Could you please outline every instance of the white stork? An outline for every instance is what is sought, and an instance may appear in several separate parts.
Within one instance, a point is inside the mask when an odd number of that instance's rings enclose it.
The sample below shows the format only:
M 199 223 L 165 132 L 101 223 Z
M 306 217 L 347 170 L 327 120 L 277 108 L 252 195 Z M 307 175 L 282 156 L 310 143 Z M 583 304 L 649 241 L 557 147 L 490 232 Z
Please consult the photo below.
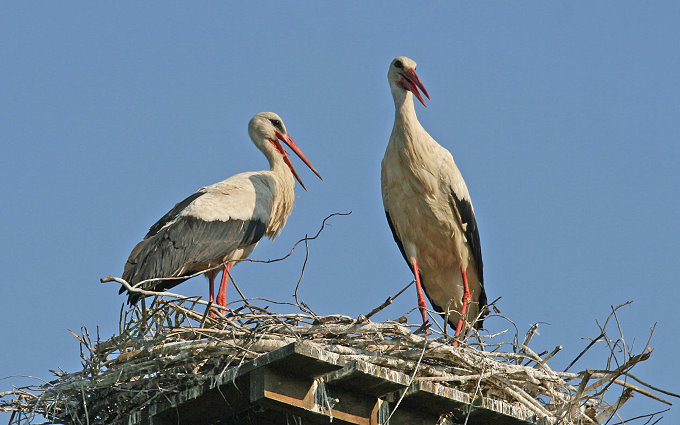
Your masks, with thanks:
M 487 303 L 483 282 L 483 267 L 479 234 L 469 193 L 464 180 L 449 151 L 437 143 L 420 124 L 416 116 L 413 95 L 425 106 L 420 90 L 429 98 L 428 93 L 415 72 L 416 62 L 406 57 L 397 57 L 389 64 L 388 79 L 395 105 L 395 121 L 382 163 L 381 178 L 383 203 L 390 228 L 404 258 L 413 272 L 416 281 L 419 309 L 422 315 L 423 323 L 427 323 L 425 293 L 435 310 L 448 318 L 449 323 L 460 335 L 464 322 L 473 324 L 480 329 L 483 321 L 474 321 Z
M 289 135 L 280 117 L 273 112 L 263 112 L 255 115 L 249 122 L 248 131 L 253 142 L 266 156 L 270 165 L 270 170 L 240 173 L 218 183 L 201 188 L 197 192 L 180 202 L 151 227 L 144 239 L 135 246 L 126 262 L 123 277 L 131 286 L 149 280 L 138 287 L 145 290 L 164 291 L 182 282 L 193 274 L 210 269 L 206 274 L 210 285 L 210 301 L 214 303 L 214 280 L 219 271 L 219 265 L 225 265 L 216 302 L 221 306 L 226 306 L 226 292 L 230 270 L 234 261 L 247 257 L 264 236 L 274 239 L 284 226 L 293 208 L 295 179 L 306 189 L 280 142 L 287 144 L 317 176 L 322 178 Z M 128 295 L 128 302 L 133 305 L 143 296 L 131 291 Z

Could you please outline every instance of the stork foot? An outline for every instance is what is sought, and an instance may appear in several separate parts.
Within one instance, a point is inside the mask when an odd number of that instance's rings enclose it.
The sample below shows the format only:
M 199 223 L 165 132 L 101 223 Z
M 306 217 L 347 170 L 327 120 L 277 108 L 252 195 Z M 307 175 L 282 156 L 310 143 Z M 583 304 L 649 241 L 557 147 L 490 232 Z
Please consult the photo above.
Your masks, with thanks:
M 430 331 L 430 324 L 429 322 L 425 322 L 417 329 L 412 333 L 417 334 L 421 334 L 422 332 L 425 336 L 425 338 L 429 339 Z

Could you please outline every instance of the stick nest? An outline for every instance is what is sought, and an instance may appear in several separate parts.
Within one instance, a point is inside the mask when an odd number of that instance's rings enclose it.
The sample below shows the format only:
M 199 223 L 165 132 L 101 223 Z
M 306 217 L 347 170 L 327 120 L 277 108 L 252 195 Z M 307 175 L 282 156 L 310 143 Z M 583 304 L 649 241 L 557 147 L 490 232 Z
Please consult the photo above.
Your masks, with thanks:
M 370 312 L 355 319 L 344 315 L 317 316 L 298 296 L 309 253 L 309 242 L 317 238 L 331 217 L 350 213 L 334 213 L 325 218 L 317 234 L 300 239 L 286 256 L 273 260 L 240 260 L 267 263 L 287 259 L 303 241 L 306 255 L 294 294 L 295 304 L 263 300 L 271 304 L 294 306 L 294 313 L 281 314 L 251 304 L 231 278 L 242 299 L 238 310 L 225 309 L 225 314 L 213 319 L 208 313 L 211 306 L 205 301 L 167 292 L 159 293 L 133 288 L 123 279 L 108 277 L 101 282 L 118 282 L 130 291 L 154 297 L 150 308 L 140 307 L 121 312 L 119 333 L 106 340 L 92 339 L 86 327 L 74 335 L 80 342 L 81 370 L 71 373 L 52 371 L 57 379 L 0 393 L 0 411 L 13 413 L 10 423 L 35 423 L 36 418 L 46 418 L 48 424 L 127 424 L 129 419 L 156 402 L 198 385 L 217 386 L 228 370 L 291 343 L 301 341 L 337 355 L 344 362 L 359 360 L 410 375 L 410 385 L 417 380 L 431 381 L 468 393 L 474 405 L 482 397 L 508 402 L 528 422 L 551 424 L 586 424 L 607 423 L 614 425 L 640 420 L 653 425 L 667 409 L 624 420 L 617 413 L 635 392 L 669 405 L 658 393 L 676 397 L 680 396 L 645 383 L 630 372 L 635 366 L 650 357 L 652 351 L 649 345 L 654 327 L 644 348 L 636 354 L 624 338 L 616 311 L 628 303 L 613 307 L 603 325 L 598 322 L 599 332 L 564 371 L 554 371 L 547 363 L 563 346 L 538 354 L 528 346 L 539 325 L 533 325 L 520 342 L 518 331 L 509 342 L 507 330 L 494 335 L 475 332 L 456 348 L 452 339 L 428 311 L 438 330 L 408 324 L 405 316 L 395 321 L 371 322 L 371 317 L 391 304 L 410 284 Z M 592 347 L 604 345 L 606 354 L 605 368 L 568 372 Z M 607 334 L 607 327 L 616 327 L 615 338 Z M 614 416 L 621 421 L 611 423 Z M 489 307 L 497 312 L 493 302 Z M 429 338 L 421 335 L 429 331 Z
M 593 339 L 580 357 L 597 342 L 609 345 L 611 352 L 607 369 L 576 372 L 553 371 L 546 362 L 562 347 L 539 355 L 527 346 L 537 327 L 532 327 L 521 343 L 501 341 L 503 333 L 489 336 L 473 335 L 459 347 L 453 347 L 451 337 L 431 331 L 429 338 L 417 334 L 412 326 L 400 321 L 372 322 L 362 315 L 357 319 L 342 315 L 318 316 L 305 305 L 300 313 L 280 314 L 248 304 L 223 316 L 211 318 L 199 300 L 156 297 L 149 308 L 136 308 L 121 313 L 120 333 L 108 339 L 93 341 L 86 328 L 77 336 L 81 346 L 82 370 L 71 373 L 55 372 L 57 379 L 38 385 L 14 389 L 0 394 L 0 410 L 13 413 L 13 420 L 31 422 L 37 417 L 46 417 L 49 423 L 82 424 L 104 424 L 127 423 L 128 417 L 167 396 L 197 385 L 209 385 L 231 368 L 295 341 L 305 341 L 337 354 L 346 361 L 360 360 L 408 374 L 413 380 L 429 380 L 467 392 L 473 400 L 483 397 L 495 398 L 519 407 L 530 414 L 529 421 L 541 420 L 545 423 L 599 423 L 611 417 L 636 392 L 670 404 L 652 392 L 657 389 L 636 379 L 630 372 L 635 365 L 649 358 L 652 351 L 647 344 L 639 354 L 629 353 L 622 335 L 614 340 L 607 337 L 605 329 L 618 308 L 613 308 L 598 337 Z M 637 386 L 627 381 L 637 380 Z

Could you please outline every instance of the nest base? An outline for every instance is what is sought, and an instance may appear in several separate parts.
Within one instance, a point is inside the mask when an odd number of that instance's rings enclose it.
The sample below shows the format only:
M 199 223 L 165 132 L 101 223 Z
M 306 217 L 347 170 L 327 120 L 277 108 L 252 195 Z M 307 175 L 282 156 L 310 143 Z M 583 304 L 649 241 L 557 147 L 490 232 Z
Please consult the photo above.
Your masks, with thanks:
M 462 424 L 469 413 L 468 425 L 493 423 L 500 425 L 544 424 L 544 420 L 536 420 L 532 412 L 519 406 L 488 398 L 478 397 L 473 403 L 468 394 L 434 382 L 416 381 L 409 387 L 410 377 L 406 374 L 331 352 L 312 342 L 304 341 L 291 343 L 236 367 L 230 368 L 208 385 L 197 385 L 151 405 L 129 418 L 128 425 L 195 424 L 225 424 L 242 425 L 255 423 L 266 425 L 299 423 L 310 424 L 328 424 L 330 420 L 343 424 L 385 424 L 396 404 L 402 402 L 389 420 L 391 425 L 408 424 Z

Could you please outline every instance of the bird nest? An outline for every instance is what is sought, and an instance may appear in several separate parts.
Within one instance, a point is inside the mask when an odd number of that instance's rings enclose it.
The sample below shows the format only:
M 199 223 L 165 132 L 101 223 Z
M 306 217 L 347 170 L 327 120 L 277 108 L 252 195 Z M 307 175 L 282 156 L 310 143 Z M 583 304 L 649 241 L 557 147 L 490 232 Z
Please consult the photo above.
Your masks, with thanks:
M 121 312 L 120 333 L 106 340 L 93 339 L 85 328 L 77 336 L 81 347 L 82 369 L 71 373 L 57 372 L 54 380 L 36 386 L 17 388 L 0 394 L 0 410 L 13 413 L 15 422 L 32 422 L 36 416 L 46 418 L 48 423 L 83 424 L 131 423 L 130 419 L 158 401 L 196 386 L 217 386 L 226 372 L 289 344 L 303 342 L 334 355 L 340 365 L 358 361 L 397 371 L 408 377 L 407 386 L 429 381 L 468 394 L 471 408 L 482 400 L 499 400 L 513 407 L 517 416 L 528 423 L 598 423 L 614 415 L 635 392 L 669 404 L 654 393 L 662 391 L 643 382 L 630 373 L 633 366 L 650 358 L 651 350 L 647 344 L 638 354 L 631 354 L 621 335 L 616 338 L 607 337 L 606 326 L 619 322 L 614 307 L 599 333 L 575 361 L 595 345 L 607 344 L 611 353 L 606 363 L 613 367 L 572 372 L 553 370 L 547 363 L 561 348 L 538 354 L 528 346 L 537 326 L 532 327 L 521 343 L 504 341 L 504 333 L 493 335 L 473 334 L 459 347 L 452 346 L 452 338 L 433 329 L 424 336 L 422 327 L 408 324 L 405 320 L 374 322 L 362 315 L 357 318 L 341 315 L 319 316 L 302 303 L 298 312 L 281 314 L 244 302 L 240 308 L 214 318 L 207 314 L 208 309 L 196 299 L 156 297 L 148 308 L 139 307 Z M 391 409 L 400 409 L 398 399 Z
M 470 414 L 485 408 L 508 415 L 501 423 L 572 424 L 596 424 L 617 416 L 622 406 L 636 393 L 669 405 L 659 394 L 680 397 L 644 382 L 631 373 L 632 368 L 652 355 L 649 341 L 636 355 L 624 339 L 617 313 L 625 304 L 612 308 L 603 324 L 598 323 L 598 333 L 564 371 L 553 370 L 547 362 L 563 348 L 537 353 L 529 345 L 538 328 L 537 323 L 521 338 L 513 323 L 501 315 L 493 303 L 488 307 L 494 312 L 486 319 L 502 318 L 516 330 L 489 334 L 474 330 L 459 347 L 428 311 L 436 328 L 409 324 L 405 315 L 395 321 L 371 322 L 374 315 L 392 304 L 413 282 L 367 314 L 355 318 L 344 315 L 318 315 L 297 296 L 309 253 L 308 242 L 318 237 L 329 218 L 343 213 L 327 216 L 316 235 L 299 240 L 286 256 L 268 262 L 285 260 L 302 241 L 307 253 L 294 294 L 295 303 L 247 299 L 233 282 L 242 299 L 236 309 L 222 308 L 224 313 L 214 318 L 209 312 L 216 307 L 199 298 L 189 298 L 168 292 L 158 293 L 133 288 L 121 278 L 104 278 L 101 282 L 117 282 L 134 292 L 154 297 L 147 309 L 144 299 L 140 306 L 121 311 L 119 333 L 104 341 L 97 335 L 94 340 L 86 328 L 74 336 L 79 340 L 82 369 L 74 372 L 52 371 L 56 378 L 50 381 L 0 392 L 0 411 L 12 413 L 10 423 L 34 423 L 40 417 L 50 424 L 125 424 L 150 423 L 139 418 L 167 399 L 188 401 L 185 395 L 198 388 L 222 390 L 225 382 L 236 379 L 240 370 L 255 370 L 262 359 L 290 345 L 302 345 L 332 361 L 334 368 L 364 365 L 362 370 L 382 371 L 379 376 L 401 377 L 400 387 L 389 394 L 376 394 L 387 400 L 390 411 L 375 423 L 386 423 L 403 406 L 402 401 L 414 387 L 433 389 L 437 395 L 454 394 L 460 402 L 456 413 L 442 411 L 438 424 L 446 424 L 452 416 L 457 423 L 488 423 L 486 419 L 472 420 Z M 605 367 L 574 372 L 569 371 L 587 353 L 593 350 L 604 347 Z M 288 305 L 290 313 L 278 313 L 257 305 L 257 300 L 272 305 Z M 662 410 L 633 418 L 658 421 Z M 330 420 L 334 410 L 327 397 L 322 397 Z M 608 328 L 615 328 L 615 336 L 608 335 Z M 326 379 L 315 375 L 315 381 Z

